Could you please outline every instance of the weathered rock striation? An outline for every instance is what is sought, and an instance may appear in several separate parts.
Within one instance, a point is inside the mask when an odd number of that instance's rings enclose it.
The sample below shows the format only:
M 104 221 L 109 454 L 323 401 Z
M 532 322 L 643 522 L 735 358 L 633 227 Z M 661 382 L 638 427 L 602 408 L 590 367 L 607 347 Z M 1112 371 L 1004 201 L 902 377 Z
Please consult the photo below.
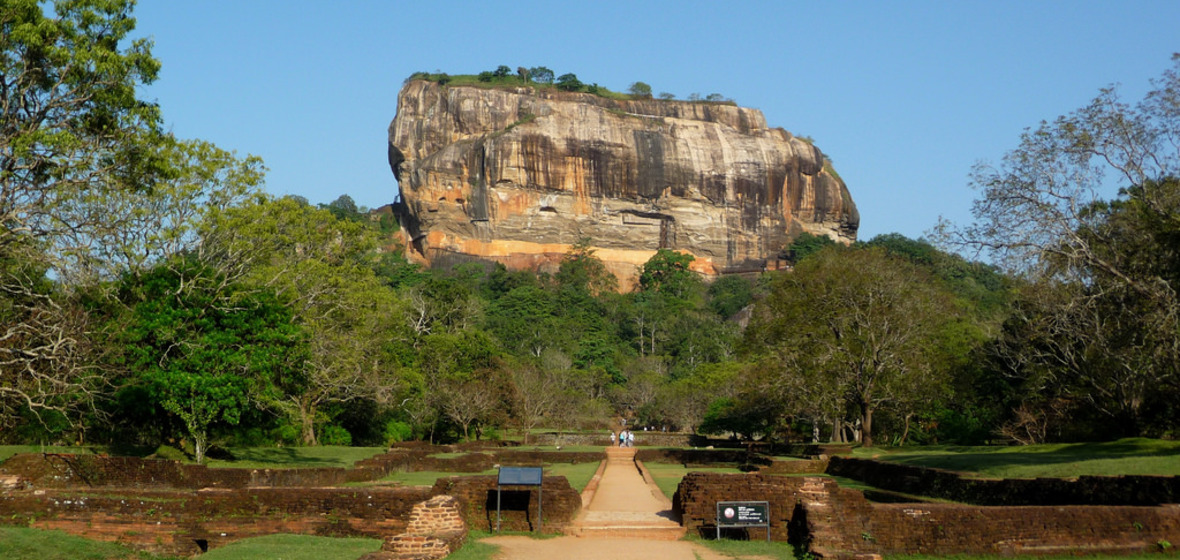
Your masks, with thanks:
M 818 148 L 780 128 L 768 128 L 760 111 L 726 104 L 656 100 L 615 100 L 588 94 L 527 87 L 486 89 L 472 86 L 446 86 L 414 79 L 399 93 L 397 114 L 389 130 L 389 160 L 402 195 L 395 207 L 415 258 L 434 263 L 473 258 L 502 262 L 510 268 L 552 271 L 572 244 L 585 239 L 626 287 L 655 251 L 664 247 L 694 255 L 694 269 L 707 275 L 775 268 L 782 249 L 802 231 L 854 242 L 860 216 L 843 181 L 830 170 Z

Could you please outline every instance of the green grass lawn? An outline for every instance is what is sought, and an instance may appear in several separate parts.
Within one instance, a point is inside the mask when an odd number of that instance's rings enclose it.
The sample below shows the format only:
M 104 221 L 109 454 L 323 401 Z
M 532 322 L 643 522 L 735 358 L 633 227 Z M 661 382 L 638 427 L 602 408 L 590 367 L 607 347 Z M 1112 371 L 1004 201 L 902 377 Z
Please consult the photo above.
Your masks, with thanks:
M 720 540 L 698 538 L 700 537 L 691 536 L 686 539 L 706 547 L 723 556 L 734 558 L 750 558 L 784 560 L 794 560 L 798 557 L 794 546 L 784 542 L 768 542 L 760 539 L 744 541 L 724 539 Z
M 1051 444 L 997 447 L 941 446 L 890 448 L 858 448 L 853 455 L 864 458 L 871 457 L 886 461 L 965 472 L 984 477 L 1011 478 L 1028 478 L 1043 477 L 1068 478 L 1086 475 L 1180 475 L 1180 441 L 1169 441 L 1140 438 L 1131 438 L 1111 442 L 1093 443 Z
M 317 446 L 315 447 L 236 447 L 228 449 L 235 459 L 229 460 L 209 459 L 205 462 L 210 468 L 270 468 L 351 467 L 358 461 L 386 452 L 386 448 L 380 447 Z M 50 446 L 28 445 L 0 445 L 0 462 L 20 453 L 66 453 L 75 454 L 116 453 L 103 446 Z M 188 463 L 193 462 L 185 457 L 179 451 L 173 450 L 171 456 Z
M 203 560 L 260 560 L 269 559 L 296 560 L 354 560 L 366 554 L 379 550 L 382 545 L 382 539 L 362 538 L 335 538 L 285 534 L 276 534 L 241 540 L 210 551 L 199 556 Z
M 645 462 L 644 465 L 661 491 L 671 500 L 682 478 L 689 472 L 712 472 L 741 474 L 740 470 L 734 467 L 687 468 L 680 464 Z
M 353 560 L 381 548 L 382 540 L 362 538 L 334 538 L 284 534 L 277 534 L 241 540 L 200 555 L 201 560 Z M 7 560 L 170 560 L 174 557 L 153 555 L 135 551 L 122 545 L 83 538 L 56 531 L 11 527 L 0 527 L 0 558 Z
M 387 448 L 381 447 L 318 446 L 314 447 L 267 447 L 233 448 L 229 450 L 235 458 L 228 461 L 209 458 L 207 465 L 212 468 L 288 468 L 335 467 L 350 468 L 357 462 L 385 452 Z
M 453 476 L 465 476 L 494 475 L 498 474 L 498 469 L 490 469 L 476 473 L 463 473 L 436 471 L 395 472 L 371 483 L 364 483 L 348 484 L 352 486 L 380 485 L 384 483 L 395 482 L 407 486 L 433 486 L 438 478 Z M 593 476 L 599 466 L 599 462 L 586 462 L 577 464 L 563 463 L 548 464 L 543 467 L 545 476 L 565 476 L 575 491 L 580 493 Z
M 139 553 L 119 544 L 97 541 L 74 536 L 58 531 L 52 531 L 15 527 L 0 527 L 0 558 L 7 560 L 73 560 L 77 559 L 94 560 L 150 560 L 162 558 L 144 553 Z
M 92 454 L 96 452 L 96 448 L 100 452 L 105 452 L 105 448 L 80 447 L 76 446 L 52 446 L 30 445 L 0 445 L 0 463 L 15 455 L 29 453 L 52 453 L 75 454 Z

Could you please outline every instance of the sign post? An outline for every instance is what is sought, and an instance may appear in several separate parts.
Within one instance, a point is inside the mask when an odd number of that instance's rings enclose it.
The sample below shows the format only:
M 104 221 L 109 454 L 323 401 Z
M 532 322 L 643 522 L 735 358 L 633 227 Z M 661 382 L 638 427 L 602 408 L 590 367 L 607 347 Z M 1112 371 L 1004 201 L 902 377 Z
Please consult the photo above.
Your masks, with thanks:
M 721 528 L 766 527 L 766 540 L 770 543 L 770 514 L 768 501 L 721 501 L 716 503 L 716 525 L 717 539 L 721 540 Z
M 501 531 L 501 490 L 503 486 L 538 486 L 538 528 L 543 524 L 542 504 L 543 472 L 543 467 L 500 467 L 498 475 L 497 492 L 497 514 L 496 533 Z M 527 518 L 527 501 L 526 503 L 526 520 Z

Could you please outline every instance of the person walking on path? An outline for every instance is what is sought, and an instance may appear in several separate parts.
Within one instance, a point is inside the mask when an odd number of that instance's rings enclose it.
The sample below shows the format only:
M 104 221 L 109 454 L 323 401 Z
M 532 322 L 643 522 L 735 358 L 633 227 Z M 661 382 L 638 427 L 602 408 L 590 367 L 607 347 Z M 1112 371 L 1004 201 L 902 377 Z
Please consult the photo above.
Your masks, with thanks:
M 613 430 L 609 432 L 610 443 L 610 447 L 614 447 L 616 443 L 616 435 L 614 431 Z
M 628 430 L 627 435 L 627 447 L 634 447 L 634 433 Z

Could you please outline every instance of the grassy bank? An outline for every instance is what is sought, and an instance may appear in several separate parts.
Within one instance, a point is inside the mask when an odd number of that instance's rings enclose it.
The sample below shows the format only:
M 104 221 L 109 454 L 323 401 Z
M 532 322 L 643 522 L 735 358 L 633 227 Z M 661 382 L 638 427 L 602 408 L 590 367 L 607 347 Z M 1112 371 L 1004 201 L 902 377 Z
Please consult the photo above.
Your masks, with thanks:
M 1031 478 L 1042 477 L 1067 478 L 1085 475 L 1115 476 L 1120 475 L 1155 475 L 1180 476 L 1180 441 L 1170 441 L 1141 438 L 1131 438 L 1110 442 L 1030 445 L 1001 447 L 941 446 L 891 448 L 862 448 L 856 450 L 855 456 L 912 465 L 944 469 L 969 473 L 984 477 L 1007 478 Z

